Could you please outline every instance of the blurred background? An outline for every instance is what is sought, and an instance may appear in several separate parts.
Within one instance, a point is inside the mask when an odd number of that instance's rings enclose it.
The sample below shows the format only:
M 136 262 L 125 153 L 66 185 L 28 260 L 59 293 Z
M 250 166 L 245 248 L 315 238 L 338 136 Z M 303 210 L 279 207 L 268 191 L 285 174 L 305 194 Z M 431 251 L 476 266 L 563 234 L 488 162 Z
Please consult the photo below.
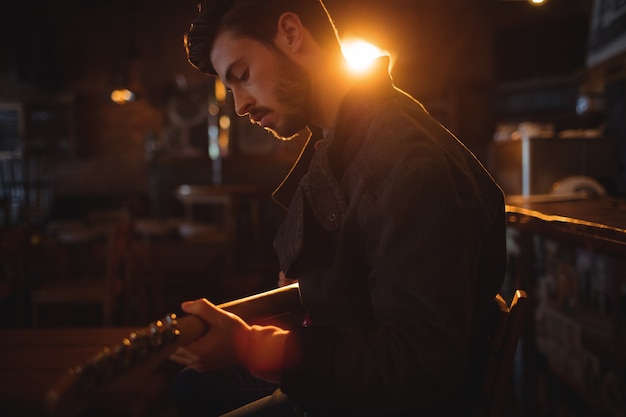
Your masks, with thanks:
M 171 217 L 180 210 L 171 188 L 186 183 L 253 182 L 269 193 L 285 173 L 302 144 L 272 142 L 233 117 L 227 97 L 217 103 L 214 82 L 187 64 L 181 39 L 196 11 L 196 1 L 36 0 L 17 5 L 13 13 L 3 13 L 0 66 L 0 81 L 2 176 L 0 224 L 39 221 L 68 214 L 71 205 L 92 204 L 86 200 L 130 199 L 143 216 Z M 610 66 L 588 65 L 592 0 L 552 0 L 538 7 L 524 0 L 376 1 L 326 1 L 342 38 L 359 37 L 391 53 L 395 83 L 424 103 L 431 113 L 458 136 L 487 165 L 491 165 L 490 148 L 496 132 L 508 135 L 522 122 L 530 122 L 536 130 L 548 125 L 557 131 L 594 128 L 605 122 L 606 106 L 595 120 L 584 120 L 575 110 L 580 93 L 599 97 L 599 107 L 608 99 L 616 110 L 621 104 L 621 59 Z M 207 108 L 211 99 L 220 107 L 216 123 L 222 137 L 221 154 L 209 155 L 207 125 L 211 123 Z M 624 194 L 625 187 L 621 170 L 603 178 L 612 192 Z M 110 99 L 113 90 L 127 88 L 134 96 L 133 101 L 118 105 Z M 11 153 L 19 156 L 24 178 L 11 178 L 8 166 Z M 221 115 L 229 117 L 230 128 L 218 127 Z M 620 134 L 622 127 L 611 124 L 611 134 Z

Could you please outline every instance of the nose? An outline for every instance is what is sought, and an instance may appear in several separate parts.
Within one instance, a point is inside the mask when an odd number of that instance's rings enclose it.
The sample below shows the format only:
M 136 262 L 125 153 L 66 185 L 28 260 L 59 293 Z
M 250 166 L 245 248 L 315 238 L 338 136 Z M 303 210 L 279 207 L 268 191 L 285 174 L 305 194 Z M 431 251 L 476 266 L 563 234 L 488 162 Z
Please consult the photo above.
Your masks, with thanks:
M 252 107 L 253 103 L 252 97 L 244 90 L 240 88 L 233 88 L 232 91 L 234 103 L 235 110 L 238 116 L 242 116 L 247 115 Z

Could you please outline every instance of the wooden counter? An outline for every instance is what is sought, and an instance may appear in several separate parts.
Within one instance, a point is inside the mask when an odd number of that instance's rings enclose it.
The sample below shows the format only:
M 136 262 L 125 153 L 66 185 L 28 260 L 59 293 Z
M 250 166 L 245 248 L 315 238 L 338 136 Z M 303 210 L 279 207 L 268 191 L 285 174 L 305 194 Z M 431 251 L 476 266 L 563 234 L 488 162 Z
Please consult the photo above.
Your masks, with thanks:
M 535 309 L 523 335 L 521 362 L 523 416 L 544 417 L 556 415 L 590 415 L 606 417 L 626 415 L 626 295 L 626 201 L 607 197 L 564 201 L 507 201 L 507 249 L 510 257 L 504 288 L 525 288 Z
M 506 207 L 508 224 L 519 228 L 554 235 L 561 235 L 585 245 L 600 246 L 612 252 L 626 253 L 626 200 L 611 198 L 602 197 L 586 199 L 561 201 L 529 202 L 522 202 L 508 203 Z

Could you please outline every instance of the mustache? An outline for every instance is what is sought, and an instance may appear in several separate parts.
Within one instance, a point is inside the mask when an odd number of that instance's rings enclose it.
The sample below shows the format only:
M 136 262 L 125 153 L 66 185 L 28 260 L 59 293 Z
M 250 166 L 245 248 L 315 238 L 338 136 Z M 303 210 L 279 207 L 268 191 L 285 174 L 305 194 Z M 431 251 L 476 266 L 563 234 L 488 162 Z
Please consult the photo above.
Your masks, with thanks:
M 262 117 L 271 112 L 271 110 L 265 107 L 256 107 L 250 111 L 248 115 L 251 123 L 257 123 Z

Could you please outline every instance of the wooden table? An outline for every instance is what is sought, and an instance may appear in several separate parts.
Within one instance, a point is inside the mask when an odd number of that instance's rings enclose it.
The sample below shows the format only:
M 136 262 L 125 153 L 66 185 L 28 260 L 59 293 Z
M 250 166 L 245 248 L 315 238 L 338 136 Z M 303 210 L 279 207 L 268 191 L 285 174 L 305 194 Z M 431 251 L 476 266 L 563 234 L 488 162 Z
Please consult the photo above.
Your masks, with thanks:
M 48 416 L 44 404 L 45 395 L 63 373 L 97 354 L 106 346 L 115 346 L 137 328 L 125 327 L 108 327 L 104 328 L 16 329 L 0 329 L 0 416 Z M 109 392 L 94 400 L 87 408 L 93 410 L 86 415 L 102 414 L 120 416 L 146 416 L 157 401 L 166 398 L 170 379 L 176 369 L 173 363 L 168 361 L 153 371 L 143 383 L 137 384 L 132 388 Z

